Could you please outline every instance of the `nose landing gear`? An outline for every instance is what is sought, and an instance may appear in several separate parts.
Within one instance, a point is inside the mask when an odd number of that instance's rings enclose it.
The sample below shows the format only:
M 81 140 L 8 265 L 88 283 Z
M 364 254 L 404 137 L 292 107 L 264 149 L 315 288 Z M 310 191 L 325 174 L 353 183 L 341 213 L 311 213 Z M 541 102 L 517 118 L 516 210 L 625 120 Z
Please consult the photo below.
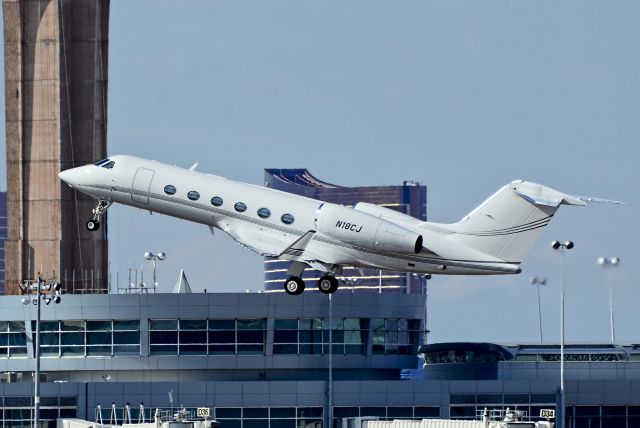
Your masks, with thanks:
M 93 218 L 86 223 L 86 226 L 89 231 L 94 232 L 98 230 L 100 226 L 100 221 L 101 217 L 111 205 L 112 201 L 108 200 L 100 199 L 98 203 L 97 207 L 92 210 Z

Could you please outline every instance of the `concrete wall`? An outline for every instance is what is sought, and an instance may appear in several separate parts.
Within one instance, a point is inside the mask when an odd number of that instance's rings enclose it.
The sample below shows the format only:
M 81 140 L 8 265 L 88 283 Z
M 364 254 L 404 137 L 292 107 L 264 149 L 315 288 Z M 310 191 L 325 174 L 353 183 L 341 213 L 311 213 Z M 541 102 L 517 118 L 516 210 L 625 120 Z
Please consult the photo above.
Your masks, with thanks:
M 3 12 L 5 55 L 5 92 L 9 223 L 6 250 L 6 294 L 17 294 L 19 280 L 35 277 L 40 270 L 44 277 L 62 279 L 66 292 L 88 292 L 107 289 L 107 252 L 106 229 L 100 234 L 89 234 L 84 225 L 95 203 L 89 198 L 76 193 L 58 179 L 57 172 L 94 161 L 106 155 L 106 117 L 108 29 L 109 1 L 51 0 L 3 0 Z

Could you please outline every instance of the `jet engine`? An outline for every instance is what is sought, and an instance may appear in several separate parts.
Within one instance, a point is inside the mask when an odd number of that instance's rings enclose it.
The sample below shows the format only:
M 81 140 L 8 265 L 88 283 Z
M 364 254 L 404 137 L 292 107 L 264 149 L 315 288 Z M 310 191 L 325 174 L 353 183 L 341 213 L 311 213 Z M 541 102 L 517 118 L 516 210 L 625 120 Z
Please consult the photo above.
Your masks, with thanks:
M 383 219 L 400 225 L 405 227 L 409 226 L 410 227 L 416 226 L 422 222 L 418 219 L 397 211 L 374 204 L 359 202 L 354 207 L 354 209 Z
M 316 212 L 315 220 L 317 231 L 328 236 L 350 244 L 370 249 L 413 254 L 421 252 L 423 241 L 422 236 L 406 228 L 394 223 L 360 211 L 334 204 L 324 203 Z

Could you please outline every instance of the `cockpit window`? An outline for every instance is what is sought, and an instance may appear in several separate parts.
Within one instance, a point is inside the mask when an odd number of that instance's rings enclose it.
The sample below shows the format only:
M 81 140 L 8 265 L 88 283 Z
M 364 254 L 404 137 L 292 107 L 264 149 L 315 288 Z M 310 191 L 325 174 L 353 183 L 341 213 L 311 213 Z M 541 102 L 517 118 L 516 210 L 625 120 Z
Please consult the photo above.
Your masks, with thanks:
M 108 169 L 112 169 L 114 167 L 115 163 L 116 162 L 109 160 L 111 159 L 106 158 L 94 163 L 94 165 Z

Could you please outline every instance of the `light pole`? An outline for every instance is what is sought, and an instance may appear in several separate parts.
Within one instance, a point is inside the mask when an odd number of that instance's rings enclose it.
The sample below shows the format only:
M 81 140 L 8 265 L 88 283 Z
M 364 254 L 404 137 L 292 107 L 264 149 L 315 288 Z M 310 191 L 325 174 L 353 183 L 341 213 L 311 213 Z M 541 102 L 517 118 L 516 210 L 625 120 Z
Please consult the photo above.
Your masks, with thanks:
M 328 294 L 329 314 L 329 356 L 328 391 L 328 411 L 327 413 L 328 427 L 333 427 L 333 356 L 332 358 L 333 353 L 332 324 L 333 324 L 332 301 L 332 296 L 333 292 Z
M 607 283 L 609 298 L 610 323 L 611 335 L 611 340 L 612 344 L 615 343 L 615 330 L 614 317 L 613 294 L 613 288 L 611 279 L 609 274 L 607 272 Z M 599 257 L 597 260 L 597 264 L 605 268 L 609 267 L 614 268 L 620 265 L 620 257 L 613 257 L 609 258 L 603 257 Z
M 37 281 L 31 280 L 24 280 L 20 286 L 22 293 L 35 296 L 33 298 L 23 297 L 21 302 L 25 305 L 32 303 L 37 306 L 36 317 L 36 333 L 34 350 L 35 368 L 34 391 L 34 428 L 40 427 L 40 332 L 41 304 L 43 300 L 47 306 L 52 301 L 57 304 L 61 302 L 60 291 L 61 287 L 59 283 L 55 281 L 44 281 L 39 273 Z
M 415 278 L 419 278 L 421 282 L 421 293 L 423 293 L 425 297 L 424 305 L 423 320 L 424 329 L 423 333 L 422 342 L 424 345 L 428 344 L 428 335 L 430 332 L 428 329 L 428 281 L 431 280 L 432 276 L 431 274 L 418 274 L 414 273 L 411 275 Z
M 537 289 L 538 304 L 539 320 L 539 339 L 542 344 L 543 341 L 542 325 L 541 306 L 541 296 L 540 291 L 541 287 L 546 285 L 548 279 L 544 278 L 540 278 L 535 276 L 529 278 L 529 280 L 532 285 L 536 285 Z
M 154 290 L 157 286 L 156 275 L 156 266 L 157 260 L 163 261 L 166 257 L 166 253 L 162 252 L 159 252 L 156 254 L 153 253 L 148 251 L 149 252 L 145 252 L 144 256 L 146 260 L 152 261 L 153 265 L 153 282 Z
M 569 250 L 574 247 L 574 243 L 571 241 L 566 241 L 562 243 L 559 241 L 553 241 L 551 245 L 554 250 L 559 250 L 561 255 L 562 267 L 561 287 L 560 322 L 560 402 L 560 412 L 556 422 L 560 422 L 559 428 L 564 428 L 565 416 L 565 406 L 564 375 L 564 309 L 565 291 L 566 273 L 565 258 L 564 256 L 565 250 Z

